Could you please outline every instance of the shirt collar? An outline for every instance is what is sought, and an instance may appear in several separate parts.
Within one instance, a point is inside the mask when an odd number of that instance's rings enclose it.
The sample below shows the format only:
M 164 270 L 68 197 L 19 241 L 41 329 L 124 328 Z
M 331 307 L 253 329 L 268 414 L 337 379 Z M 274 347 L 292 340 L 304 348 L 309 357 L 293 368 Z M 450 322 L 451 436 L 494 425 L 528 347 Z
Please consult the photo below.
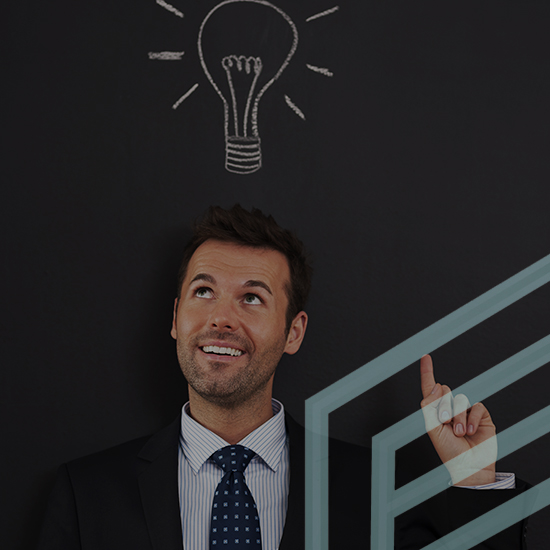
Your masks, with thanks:
M 272 399 L 273 416 L 267 421 L 245 437 L 238 443 L 254 451 L 273 471 L 277 471 L 286 439 L 286 432 L 284 418 L 284 406 L 279 401 Z M 194 420 L 189 414 L 189 401 L 183 406 L 181 418 L 180 445 L 185 457 L 195 474 L 197 474 L 204 464 L 214 452 L 230 444 Z

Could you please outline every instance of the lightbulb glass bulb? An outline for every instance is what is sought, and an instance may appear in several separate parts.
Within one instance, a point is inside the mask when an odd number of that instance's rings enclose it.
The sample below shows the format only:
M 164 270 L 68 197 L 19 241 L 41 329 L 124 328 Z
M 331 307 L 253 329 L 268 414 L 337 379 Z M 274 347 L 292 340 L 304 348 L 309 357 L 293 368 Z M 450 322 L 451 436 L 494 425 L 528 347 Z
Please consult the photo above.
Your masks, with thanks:
M 297 47 L 298 35 L 296 27 L 289 17 L 278 7 L 264 0 L 227 0 L 220 3 L 207 14 L 200 27 L 198 41 L 198 52 L 203 69 L 208 79 L 222 100 L 224 109 L 225 167 L 228 171 L 243 174 L 255 172 L 262 166 L 261 142 L 258 127 L 258 112 L 260 100 L 265 92 L 275 81 L 287 66 Z

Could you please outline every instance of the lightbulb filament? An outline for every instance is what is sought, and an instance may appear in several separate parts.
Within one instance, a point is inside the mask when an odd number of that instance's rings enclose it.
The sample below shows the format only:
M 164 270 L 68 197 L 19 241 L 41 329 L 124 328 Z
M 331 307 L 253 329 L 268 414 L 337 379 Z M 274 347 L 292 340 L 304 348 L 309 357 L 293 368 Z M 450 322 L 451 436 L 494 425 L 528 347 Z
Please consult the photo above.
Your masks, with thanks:
M 249 116 L 250 108 L 257 81 L 263 67 L 262 61 L 259 57 L 230 55 L 222 58 L 222 66 L 225 70 L 231 96 L 234 125 L 234 135 L 239 136 L 248 137 Z M 243 113 L 242 124 L 242 132 L 239 131 L 239 121 L 237 101 L 232 71 L 230 71 L 234 66 L 237 72 L 249 74 L 253 71 L 254 75 L 247 96 Z M 253 136 L 257 133 L 253 130 Z

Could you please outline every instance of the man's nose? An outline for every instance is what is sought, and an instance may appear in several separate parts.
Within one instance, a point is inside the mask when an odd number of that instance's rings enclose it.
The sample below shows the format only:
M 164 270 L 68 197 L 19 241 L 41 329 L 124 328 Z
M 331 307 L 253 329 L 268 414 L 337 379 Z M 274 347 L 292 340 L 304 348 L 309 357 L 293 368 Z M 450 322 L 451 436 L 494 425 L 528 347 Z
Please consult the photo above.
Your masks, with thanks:
M 209 322 L 210 327 L 218 330 L 233 331 L 239 327 L 238 315 L 233 304 L 226 300 L 219 300 L 216 304 L 211 314 Z

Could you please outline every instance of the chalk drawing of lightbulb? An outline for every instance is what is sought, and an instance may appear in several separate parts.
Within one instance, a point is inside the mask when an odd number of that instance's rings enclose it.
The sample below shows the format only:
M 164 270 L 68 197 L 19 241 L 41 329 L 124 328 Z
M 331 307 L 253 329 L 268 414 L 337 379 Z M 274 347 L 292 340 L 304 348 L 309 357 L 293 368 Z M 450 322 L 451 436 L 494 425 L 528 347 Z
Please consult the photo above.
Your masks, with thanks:
M 225 144 L 225 169 L 236 174 L 250 174 L 262 167 L 262 152 L 258 124 L 258 114 L 260 101 L 268 88 L 277 80 L 288 65 L 296 50 L 298 43 L 298 34 L 296 26 L 287 14 L 267 0 L 225 0 L 213 8 L 202 21 L 198 36 L 198 53 L 204 73 L 223 103 Z
M 258 127 L 258 108 L 265 91 L 278 79 L 289 63 L 296 50 L 298 42 L 298 33 L 295 25 L 288 15 L 279 8 L 266 0 L 224 0 L 210 10 L 200 24 L 197 46 L 200 62 L 207 78 L 223 102 L 225 143 L 225 169 L 238 174 L 251 174 L 262 167 L 262 150 Z M 163 62 L 178 62 L 183 60 L 185 51 L 158 51 L 148 53 L 148 59 Z M 337 13 L 341 8 L 337 5 L 305 18 L 305 24 L 314 24 L 322 18 Z M 197 91 L 200 82 L 196 82 L 172 104 L 172 110 L 177 109 Z M 154 0 L 157 5 L 183 20 L 185 16 L 181 10 L 164 0 Z M 283 101 L 301 120 L 306 121 L 306 115 L 285 92 Z M 306 63 L 307 69 L 319 75 L 330 78 L 335 75 L 328 68 Z

